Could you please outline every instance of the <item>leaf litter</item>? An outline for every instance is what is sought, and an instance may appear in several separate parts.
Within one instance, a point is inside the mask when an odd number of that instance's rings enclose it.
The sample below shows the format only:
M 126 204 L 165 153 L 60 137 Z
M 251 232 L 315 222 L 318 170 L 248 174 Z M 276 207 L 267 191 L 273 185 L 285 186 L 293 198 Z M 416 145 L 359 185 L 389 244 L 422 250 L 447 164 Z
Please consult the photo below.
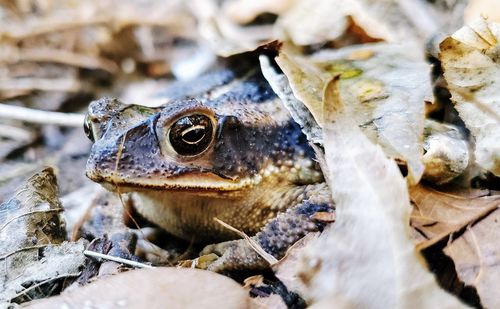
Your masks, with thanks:
M 176 79 L 189 79 L 211 68 L 219 57 L 250 51 L 277 38 L 283 42 L 277 58 L 261 55 L 261 71 L 315 147 L 338 208 L 335 216 L 318 213 L 314 216 L 330 224 L 321 235 L 309 235 L 290 249 L 286 256 L 272 267 L 285 286 L 307 300 L 308 305 L 348 307 L 359 303 L 367 307 L 461 306 L 459 301 L 440 289 L 417 251 L 448 241 L 444 250 L 452 259 L 460 280 L 477 290 L 481 303 L 474 306 L 498 307 L 498 247 L 496 240 L 498 209 L 498 174 L 496 126 L 499 120 L 495 97 L 498 28 L 490 0 L 445 2 L 379 0 L 321 1 L 193 1 L 186 5 L 180 1 L 138 3 L 131 1 L 47 2 L 34 0 L 31 5 L 0 6 L 2 16 L 0 98 L 8 104 L 81 113 L 84 109 L 78 95 L 102 96 L 102 92 L 135 98 L 131 101 L 157 100 L 143 81 L 148 77 L 158 78 L 150 88 L 160 88 Z M 3 280 L 11 280 L 1 299 L 21 302 L 62 290 L 50 287 L 66 278 L 94 277 L 95 283 L 48 300 L 47 306 L 77 304 L 94 301 L 98 304 L 135 304 L 129 295 L 138 292 L 138 306 L 168 299 L 172 306 L 202 304 L 220 307 L 233 300 L 238 307 L 264 306 L 280 307 L 287 296 L 259 295 L 259 304 L 252 303 L 238 284 L 218 275 L 186 270 L 161 269 L 117 275 L 107 280 L 95 275 L 96 270 L 83 266 L 85 242 L 68 243 L 55 188 L 45 192 L 54 205 L 43 202 L 35 210 L 20 209 L 14 197 L 0 209 L 4 251 L 5 264 L 12 256 L 26 264 L 4 270 Z M 111 241 L 100 237 L 105 230 L 126 231 L 124 225 L 115 221 L 123 211 L 103 206 L 114 201 L 98 195 L 87 181 L 79 193 L 62 199 L 71 207 L 69 225 L 96 238 L 95 248 L 112 249 Z M 424 50 L 444 36 L 439 58 L 460 122 L 442 123 L 448 112 L 435 103 L 433 115 L 425 115 L 424 103 L 446 102 L 445 96 L 432 97 L 430 64 L 423 58 Z M 33 137 L 28 135 L 14 142 L 5 161 L 13 164 L 10 153 L 23 155 L 18 164 L 29 158 L 48 155 Z M 55 274 L 49 270 L 25 284 L 7 277 L 17 271 L 29 270 L 49 261 L 60 267 Z M 141 247 L 154 249 L 141 256 L 170 262 L 173 253 L 141 239 Z M 110 262 L 98 271 L 108 275 L 120 272 L 118 263 Z M 118 237 L 128 250 L 134 250 L 127 231 Z M 449 37 L 437 31 L 452 32 L 462 25 L 464 11 L 469 25 Z M 155 289 L 165 282 L 162 271 L 172 279 L 165 289 Z M 464 175 L 480 163 L 472 181 Z M 31 179 L 27 187 L 27 192 L 40 192 Z M 47 169 L 38 175 L 56 182 Z M 394 158 L 407 179 L 406 185 L 393 160 Z M 28 162 L 30 172 L 39 167 L 39 163 Z M 130 254 L 116 246 L 112 254 Z M 44 201 L 39 195 L 33 193 L 28 200 Z M 142 281 L 143 290 L 128 290 Z M 15 237 L 21 230 L 34 237 Z M 481 13 L 492 17 L 471 21 Z M 14 121 L 8 125 L 23 128 L 24 124 Z M 187 290 L 180 286 L 183 281 L 192 288 Z M 90 195 L 97 200 L 80 202 Z M 27 127 L 26 132 L 36 132 L 36 128 Z M 265 290 L 269 287 L 253 282 Z

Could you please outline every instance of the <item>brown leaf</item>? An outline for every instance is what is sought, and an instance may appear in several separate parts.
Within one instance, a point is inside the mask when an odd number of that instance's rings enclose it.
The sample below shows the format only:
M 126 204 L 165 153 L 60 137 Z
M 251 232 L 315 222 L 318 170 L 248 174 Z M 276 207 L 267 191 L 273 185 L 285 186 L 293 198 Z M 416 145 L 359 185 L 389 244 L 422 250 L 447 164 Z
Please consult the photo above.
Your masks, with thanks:
M 474 286 L 476 288 L 481 300 L 482 305 L 486 308 L 500 308 L 500 298 L 498 292 L 498 287 L 500 283 L 500 247 L 497 245 L 500 237 L 500 209 L 497 208 L 494 212 L 479 222 L 468 227 L 464 234 L 446 247 L 443 251 L 452 258 L 455 264 L 458 276 L 465 284 Z
M 244 289 L 230 278 L 211 272 L 195 269 L 157 268 L 131 271 L 102 279 L 86 286 L 61 295 L 34 303 L 37 308 L 57 308 L 61 307 L 76 308 L 88 307 L 111 308 L 122 306 L 129 308 L 251 308 L 251 300 Z
M 411 226 L 424 236 L 423 239 L 419 240 L 418 247 L 421 249 L 428 247 L 453 233 L 458 232 L 469 224 L 473 223 L 483 218 L 500 206 L 500 195 L 494 196 L 485 196 L 485 191 L 473 190 L 468 192 L 466 196 L 437 191 L 437 190 L 420 184 L 410 188 L 410 196 L 414 205 L 411 216 Z

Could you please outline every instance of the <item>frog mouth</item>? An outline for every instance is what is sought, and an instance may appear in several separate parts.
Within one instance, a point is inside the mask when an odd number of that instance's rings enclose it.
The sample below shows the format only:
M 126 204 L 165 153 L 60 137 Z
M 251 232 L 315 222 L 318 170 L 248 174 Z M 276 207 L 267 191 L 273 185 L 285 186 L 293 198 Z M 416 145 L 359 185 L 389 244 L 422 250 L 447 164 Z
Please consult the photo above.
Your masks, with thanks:
M 111 191 L 115 191 L 119 188 L 120 192 L 124 193 L 137 191 L 150 190 L 178 191 L 201 192 L 215 192 L 219 193 L 240 191 L 253 186 L 262 180 L 258 175 L 251 178 L 244 178 L 232 179 L 223 177 L 211 172 L 192 172 L 188 174 L 167 177 L 147 178 L 137 178 L 121 175 L 118 173 L 110 173 L 110 175 L 98 175 L 87 172 L 87 177 L 94 181 L 99 183 L 107 189 Z

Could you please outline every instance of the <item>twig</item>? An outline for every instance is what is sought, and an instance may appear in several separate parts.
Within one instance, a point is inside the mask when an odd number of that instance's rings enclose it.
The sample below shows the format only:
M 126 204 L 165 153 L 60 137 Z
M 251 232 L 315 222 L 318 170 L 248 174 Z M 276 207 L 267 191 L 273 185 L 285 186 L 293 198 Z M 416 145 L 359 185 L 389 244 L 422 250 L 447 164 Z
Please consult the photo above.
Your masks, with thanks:
M 277 263 L 278 263 L 278 261 L 275 257 L 268 253 L 255 241 L 243 232 L 238 230 L 235 228 L 217 218 L 214 218 L 215 221 L 223 226 L 228 229 L 236 233 L 247 241 L 251 248 L 255 250 L 257 254 L 258 254 L 272 266 L 273 265 Z
M 101 69 L 114 74 L 118 70 L 118 66 L 110 60 L 98 57 L 65 50 L 44 48 L 36 48 L 18 49 L 12 48 L 0 55 L 0 62 L 4 62 L 13 63 L 21 61 L 48 62 L 60 63 L 73 66 L 94 69 Z
M 129 260 L 122 258 L 104 254 L 88 250 L 84 250 L 84 255 L 92 257 L 104 259 L 120 263 L 134 267 L 141 268 L 154 268 L 153 266 L 142 263 Z
M 2 124 L 0 124 L 0 137 L 18 141 L 30 141 L 32 137 L 33 134 L 28 130 L 18 127 L 10 125 Z
M 4 118 L 18 120 L 35 123 L 44 124 L 49 124 L 62 126 L 79 127 L 83 125 L 85 115 L 81 114 L 73 113 L 65 113 L 57 112 L 45 111 L 10 105 L 4 104 L 0 104 L 0 118 Z
M 79 81 L 76 80 L 74 76 L 69 76 L 65 78 L 38 78 L 34 77 L 16 78 L 4 78 L 0 80 L 0 91 L 16 91 L 20 92 L 37 90 L 46 91 L 77 92 L 81 86 Z

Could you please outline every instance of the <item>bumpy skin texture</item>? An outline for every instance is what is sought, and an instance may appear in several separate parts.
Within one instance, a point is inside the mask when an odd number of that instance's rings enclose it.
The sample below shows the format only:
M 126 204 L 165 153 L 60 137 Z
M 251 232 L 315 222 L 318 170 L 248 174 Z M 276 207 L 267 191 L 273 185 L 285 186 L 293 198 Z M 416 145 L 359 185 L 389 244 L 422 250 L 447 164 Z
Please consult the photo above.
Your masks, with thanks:
M 254 237 L 265 250 L 279 258 L 290 245 L 310 231 L 321 229 L 322 224 L 309 218 L 315 211 L 332 211 L 333 205 L 310 144 L 257 69 L 235 71 L 224 69 L 190 82 L 177 84 L 163 93 L 169 102 L 157 108 L 151 108 L 135 105 L 126 105 L 115 99 L 106 98 L 90 103 L 87 121 L 90 137 L 95 140 L 87 165 L 87 176 L 111 190 L 125 193 L 129 191 L 139 214 L 173 234 L 189 241 L 208 243 L 235 238 L 235 234 L 214 221 L 215 217 Z M 179 119 L 191 115 L 203 115 L 211 120 L 213 129 L 211 142 L 207 148 L 193 156 L 180 155 L 171 144 L 171 128 Z M 264 266 L 263 261 L 240 240 L 207 248 L 204 252 L 216 252 L 222 257 L 210 267 L 214 270 L 251 268 Z
M 321 184 L 316 186 L 307 188 L 305 192 L 312 197 L 306 198 L 268 222 L 252 239 L 258 243 L 263 250 L 280 260 L 285 254 L 288 248 L 308 233 L 322 230 L 325 223 L 313 219 L 312 216 L 318 212 L 327 212 L 329 213 L 334 211 L 331 201 L 329 191 L 325 184 Z M 268 263 L 250 246 L 246 240 L 240 239 L 206 246 L 201 253 L 203 255 L 214 253 L 220 257 L 208 266 L 208 270 L 217 272 L 243 270 L 256 269 L 262 269 L 268 267 Z

